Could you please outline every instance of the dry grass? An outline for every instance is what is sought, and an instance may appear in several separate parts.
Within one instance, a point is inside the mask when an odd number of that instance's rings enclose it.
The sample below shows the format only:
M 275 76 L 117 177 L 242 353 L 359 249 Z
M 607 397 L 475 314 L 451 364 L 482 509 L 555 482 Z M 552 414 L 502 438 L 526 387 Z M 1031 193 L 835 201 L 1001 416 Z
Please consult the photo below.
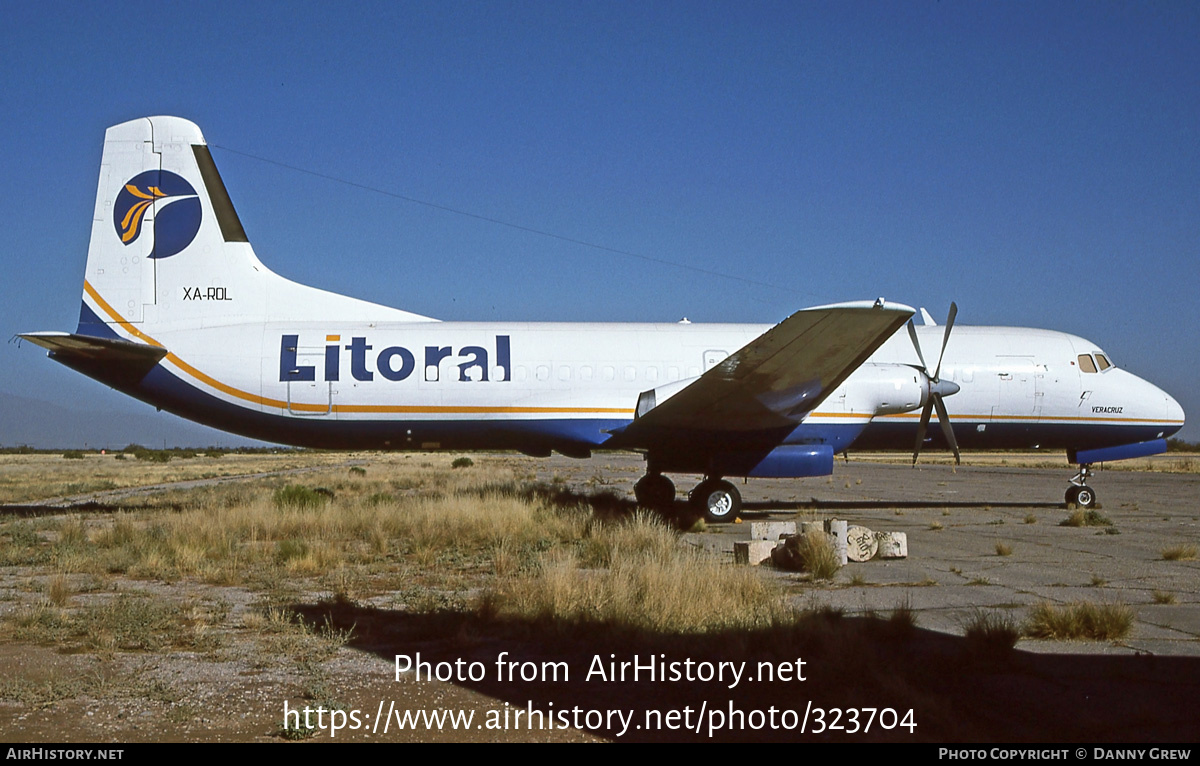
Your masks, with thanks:
M 1198 553 L 1197 546 L 1193 544 L 1180 544 L 1172 546 L 1166 547 L 1161 550 L 1161 555 L 1164 560 L 1170 561 L 1195 560 Z
M 810 573 L 814 580 L 831 580 L 842 566 L 834 548 L 832 537 L 821 531 L 812 530 L 803 535 L 799 541 L 798 549 L 802 570 Z
M 790 610 L 782 606 L 782 592 L 751 569 L 727 567 L 686 551 L 668 560 L 640 557 L 600 570 L 581 569 L 577 556 L 560 551 L 546 557 L 536 575 L 497 583 L 484 594 L 479 605 L 479 614 L 490 620 L 519 619 L 557 628 L 604 626 L 618 630 L 652 633 L 706 633 L 727 630 L 760 629 L 777 625 L 791 618 Z
M 1074 509 L 1064 521 L 1060 522 L 1059 526 L 1074 527 L 1096 526 L 1107 527 L 1111 527 L 1113 523 L 1109 518 L 1094 510 Z
M 116 651 L 151 651 L 170 647 L 206 651 L 220 647 L 221 636 L 208 628 L 223 619 L 226 608 L 221 605 L 192 603 L 182 605 L 165 603 L 142 595 L 122 594 L 69 612 L 47 604 L 36 605 L 19 610 L 12 620 L 14 639 L 56 644 L 68 648 L 105 653 Z
M 176 612 L 153 613 L 153 600 L 124 598 L 71 608 L 70 577 L 79 575 L 240 585 L 263 593 L 319 589 L 354 597 L 395 590 L 402 607 L 413 611 L 475 613 L 490 619 L 518 618 L 565 627 L 602 623 L 620 630 L 700 633 L 790 624 L 797 618 L 778 587 L 755 570 L 727 566 L 681 543 L 677 532 L 653 515 L 620 516 L 633 503 L 599 491 L 582 498 L 560 485 L 530 485 L 513 480 L 500 461 L 476 460 L 469 470 L 450 470 L 451 456 L 377 456 L 363 473 L 349 473 L 343 465 L 300 477 L 274 478 L 161 494 L 131 510 L 78 520 L 0 521 L 0 532 L 17 545 L 3 547 L 6 558 L 54 565 L 60 575 L 47 584 L 48 602 L 9 621 L 28 639 L 65 641 L 87 651 L 138 650 L 151 647 L 147 636 L 159 635 L 168 647 L 202 646 L 199 636 L 179 627 L 200 624 Z M 261 634 L 265 652 L 292 657 L 326 656 L 339 640 L 303 623 L 277 598 L 244 618 L 241 626 Z M 117 611 L 127 614 L 128 629 L 115 622 Z M 824 564 L 816 564 L 817 576 L 828 577 Z
M 1156 590 L 1152 594 L 1152 602 L 1156 604 L 1165 605 L 1172 605 L 1177 603 L 1177 598 L 1174 593 Z
M 1016 620 L 1009 613 L 978 610 L 963 626 L 965 639 L 970 647 L 976 651 L 989 655 L 1006 653 L 1014 647 L 1021 634 L 1021 630 Z
M 342 453 L 292 453 L 286 451 L 275 455 L 261 454 L 243 455 L 229 454 L 214 458 L 201 454 L 191 458 L 172 460 L 167 463 L 155 463 L 132 459 L 116 459 L 119 453 L 103 455 L 85 452 L 82 459 L 65 459 L 60 455 L 37 454 L 31 455 L 0 455 L 0 503 L 18 504 L 40 499 L 187 480 L 229 476 L 237 476 L 285 470 L 305 466 L 342 464 L 352 457 Z
M 1032 607 L 1024 628 L 1025 636 L 1059 640 L 1079 639 L 1098 640 L 1115 640 L 1127 635 L 1133 624 L 1134 611 L 1126 605 L 1118 603 L 1101 604 L 1090 602 L 1073 602 L 1062 606 L 1043 602 Z
M 1003 557 L 1009 556 L 1013 553 L 1013 549 L 1011 545 L 1001 542 L 997 542 L 995 545 L 995 549 L 996 555 Z

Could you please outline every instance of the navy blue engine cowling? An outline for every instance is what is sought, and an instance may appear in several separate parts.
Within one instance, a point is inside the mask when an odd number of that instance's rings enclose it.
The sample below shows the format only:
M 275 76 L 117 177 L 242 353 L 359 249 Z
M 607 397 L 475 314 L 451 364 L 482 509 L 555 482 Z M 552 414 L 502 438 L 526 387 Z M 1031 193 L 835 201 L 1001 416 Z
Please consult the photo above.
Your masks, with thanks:
M 760 478 L 795 478 L 830 475 L 833 469 L 834 451 L 830 445 L 782 445 L 765 454 L 754 451 L 719 453 L 712 458 L 709 471 L 710 475 L 755 477 Z

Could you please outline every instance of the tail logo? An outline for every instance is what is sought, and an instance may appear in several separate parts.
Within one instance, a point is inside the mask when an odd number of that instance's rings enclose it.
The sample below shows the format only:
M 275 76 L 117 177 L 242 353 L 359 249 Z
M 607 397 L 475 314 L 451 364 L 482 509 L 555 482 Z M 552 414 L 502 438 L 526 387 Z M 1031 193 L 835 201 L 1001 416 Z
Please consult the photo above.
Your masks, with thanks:
M 147 215 L 152 212 L 153 244 L 149 258 L 165 258 L 179 253 L 191 243 L 198 232 L 201 221 L 201 204 L 195 189 L 181 176 L 166 170 L 151 170 L 139 174 L 130 179 L 119 193 L 114 205 L 114 224 L 117 235 L 125 245 L 131 245 L 142 233 Z

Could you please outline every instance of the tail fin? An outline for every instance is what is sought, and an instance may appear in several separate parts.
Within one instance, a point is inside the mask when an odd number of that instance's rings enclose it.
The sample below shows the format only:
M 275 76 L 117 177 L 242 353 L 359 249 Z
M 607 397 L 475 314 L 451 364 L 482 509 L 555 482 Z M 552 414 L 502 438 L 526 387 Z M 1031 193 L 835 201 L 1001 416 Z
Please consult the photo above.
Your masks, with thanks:
M 181 118 L 161 116 L 137 119 L 107 129 L 90 242 L 78 334 L 105 337 L 139 336 L 141 330 L 195 327 L 216 324 L 311 319 L 315 312 L 327 319 L 417 321 L 428 318 L 300 285 L 273 274 L 257 259 L 197 125 Z

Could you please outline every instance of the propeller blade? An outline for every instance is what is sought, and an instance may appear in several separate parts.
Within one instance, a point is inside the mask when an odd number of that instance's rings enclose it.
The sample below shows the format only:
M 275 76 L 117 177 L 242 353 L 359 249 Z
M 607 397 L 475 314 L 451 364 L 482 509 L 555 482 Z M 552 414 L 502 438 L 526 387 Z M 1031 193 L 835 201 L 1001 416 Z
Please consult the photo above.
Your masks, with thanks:
M 955 456 L 956 465 L 961 465 L 960 451 L 953 432 L 947 411 L 943 402 L 941 394 L 932 394 L 931 399 L 937 409 L 939 420 L 943 433 Z
M 911 318 L 910 318 L 907 324 L 909 335 L 920 362 L 922 371 L 927 371 L 927 367 L 922 353 L 920 344 L 918 340 L 914 324 Z
M 956 303 L 952 301 L 945 326 L 942 346 L 939 354 L 938 361 L 932 380 L 936 382 L 940 379 L 940 369 L 945 350 L 957 313 L 957 308 Z
M 933 398 L 932 394 L 924 406 L 919 424 L 918 431 L 913 456 L 913 466 L 915 466 L 924 441 L 933 406 Z

